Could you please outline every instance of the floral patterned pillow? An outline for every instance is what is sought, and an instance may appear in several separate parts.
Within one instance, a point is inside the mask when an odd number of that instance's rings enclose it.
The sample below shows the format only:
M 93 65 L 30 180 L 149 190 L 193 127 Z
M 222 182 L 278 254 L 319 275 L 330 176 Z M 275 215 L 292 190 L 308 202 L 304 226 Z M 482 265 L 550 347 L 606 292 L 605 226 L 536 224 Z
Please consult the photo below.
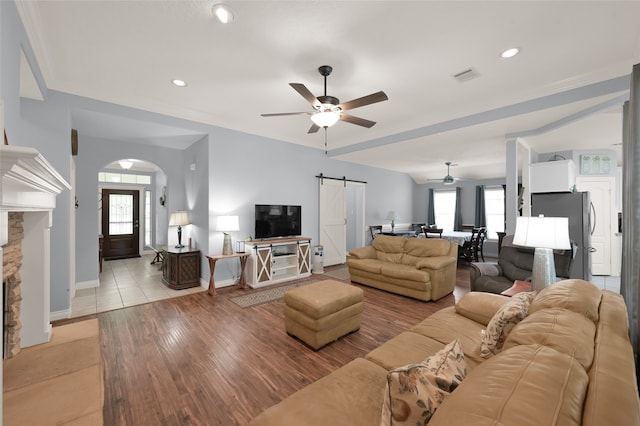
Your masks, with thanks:
M 483 330 L 483 335 L 480 354 L 483 358 L 488 358 L 500 352 L 509 333 L 517 324 L 527 316 L 529 305 L 537 293 L 536 292 L 525 292 L 517 293 L 498 310 L 489 323 L 486 330 Z
M 426 425 L 438 407 L 450 393 L 454 391 L 467 374 L 466 364 L 459 339 L 456 339 L 434 355 L 417 364 L 401 367 L 388 372 L 382 411 L 381 426 L 415 425 Z

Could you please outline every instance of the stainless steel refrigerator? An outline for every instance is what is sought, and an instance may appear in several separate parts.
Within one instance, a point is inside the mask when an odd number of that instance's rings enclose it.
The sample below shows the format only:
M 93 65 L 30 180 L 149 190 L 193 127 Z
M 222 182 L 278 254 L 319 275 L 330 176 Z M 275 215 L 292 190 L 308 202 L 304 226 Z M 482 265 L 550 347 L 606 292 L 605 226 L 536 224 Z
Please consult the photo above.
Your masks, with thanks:
M 561 193 L 540 193 L 532 194 L 532 216 L 544 215 L 550 217 L 569 217 L 569 238 L 576 246 L 576 252 L 570 270 L 570 277 L 591 281 L 591 254 L 592 250 L 591 243 L 592 221 L 592 206 L 590 200 L 589 192 L 563 192 Z

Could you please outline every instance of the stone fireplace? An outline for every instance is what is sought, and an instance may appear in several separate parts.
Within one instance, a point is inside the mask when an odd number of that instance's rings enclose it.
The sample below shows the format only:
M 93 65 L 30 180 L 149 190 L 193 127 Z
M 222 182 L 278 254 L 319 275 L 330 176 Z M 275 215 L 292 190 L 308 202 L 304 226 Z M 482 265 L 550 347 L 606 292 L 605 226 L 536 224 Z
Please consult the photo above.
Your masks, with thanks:
M 4 334 L 4 357 L 14 357 L 22 348 L 50 341 L 51 335 L 50 312 L 50 231 L 52 223 L 52 212 L 55 207 L 55 197 L 65 189 L 70 189 L 69 185 L 36 149 L 23 147 L 1 146 L 0 152 L 0 252 L 2 259 L 0 270 L 3 280 L 3 298 L 5 307 L 2 319 Z

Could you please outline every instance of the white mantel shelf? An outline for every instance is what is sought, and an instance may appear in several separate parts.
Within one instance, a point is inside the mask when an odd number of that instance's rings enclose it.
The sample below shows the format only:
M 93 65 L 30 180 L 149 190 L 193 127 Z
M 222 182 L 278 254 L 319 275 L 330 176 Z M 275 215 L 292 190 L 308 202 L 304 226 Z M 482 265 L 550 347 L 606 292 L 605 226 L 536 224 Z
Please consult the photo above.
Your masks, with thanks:
M 55 197 L 66 189 L 72 188 L 66 181 L 36 149 L 25 147 L 19 147 L 0 145 L 0 175 L 1 179 L 0 196 L 0 211 L 17 211 L 50 210 L 55 208 Z

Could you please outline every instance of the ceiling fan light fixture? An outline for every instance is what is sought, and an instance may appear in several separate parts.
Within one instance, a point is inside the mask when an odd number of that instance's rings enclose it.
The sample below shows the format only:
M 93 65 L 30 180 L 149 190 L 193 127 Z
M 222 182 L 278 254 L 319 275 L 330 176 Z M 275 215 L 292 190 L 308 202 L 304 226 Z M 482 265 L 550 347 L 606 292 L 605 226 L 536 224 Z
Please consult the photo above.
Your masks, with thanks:
M 443 184 L 448 185 L 449 185 L 453 184 L 455 180 L 452 176 L 448 175 L 443 178 Z
M 218 3 L 213 5 L 212 10 L 213 15 L 223 24 L 231 23 L 235 18 L 235 14 L 231 8 L 227 5 L 223 3 Z
M 340 113 L 337 111 L 324 111 L 322 112 L 318 112 L 311 115 L 311 121 L 319 127 L 327 128 L 332 126 L 338 121 L 340 117 Z

